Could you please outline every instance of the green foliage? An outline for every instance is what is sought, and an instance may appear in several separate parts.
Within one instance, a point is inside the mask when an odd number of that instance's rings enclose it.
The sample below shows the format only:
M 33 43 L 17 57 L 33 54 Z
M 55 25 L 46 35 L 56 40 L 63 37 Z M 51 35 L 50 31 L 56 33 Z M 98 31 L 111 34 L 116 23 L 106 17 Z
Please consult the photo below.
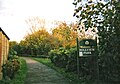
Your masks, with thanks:
M 77 33 L 74 31 L 75 25 L 73 24 L 68 25 L 66 22 L 61 22 L 52 30 L 52 34 L 51 34 L 44 29 L 45 28 L 36 30 L 35 31 L 25 36 L 24 40 L 23 40 L 20 42 L 18 48 L 19 46 L 19 50 L 18 55 L 27 56 L 32 56 L 39 57 L 48 55 L 48 52 L 53 49 L 56 49 L 60 47 L 68 47 L 68 48 L 72 46 L 75 46 L 76 44 L 76 39 Z
M 20 63 L 18 59 L 19 58 L 15 58 L 8 60 L 6 64 L 3 65 L 3 75 L 4 79 L 7 79 L 5 78 L 10 79 L 8 78 L 13 79 L 16 73 L 20 68 Z
M 17 56 L 17 52 L 13 49 L 12 48 L 9 50 L 9 54 L 8 59 L 13 59 L 17 57 L 16 54 Z
M 77 68 L 76 64 L 77 62 L 76 61 L 77 49 L 76 48 L 66 49 L 62 47 L 61 48 L 53 50 L 52 49 L 49 53 L 52 64 L 53 63 L 57 66 L 59 67 L 66 68 L 66 71 L 76 71 L 76 66 Z
M 50 43 L 52 42 L 52 37 L 47 31 L 43 29 L 44 30 L 39 30 L 31 34 L 27 34 L 29 35 L 25 36 L 25 40 L 24 40 L 19 43 L 20 49 L 20 51 L 19 51 L 21 55 L 27 55 L 31 56 L 29 55 L 33 56 L 46 55 L 47 55 L 51 48 L 52 49 L 54 45 L 55 44 Z
M 9 44 L 9 54 L 12 55 L 17 55 L 19 52 L 20 48 L 19 43 L 18 43 L 15 41 L 10 41 Z
M 71 73 L 77 74 L 77 48 L 75 47 L 67 49 L 64 48 L 61 48 L 53 50 L 52 49 L 49 53 L 51 61 L 54 65 L 58 67 L 66 69 L 65 70 L 65 72 L 73 72 Z M 79 60 L 79 64 L 80 72 L 79 74 L 80 78 L 79 76 L 80 82 L 82 79 L 82 82 L 89 81 L 89 82 L 92 81 L 90 82 L 96 81 L 97 77 L 96 73 L 97 74 L 96 59 L 96 57 L 94 56 L 90 56 L 92 57 L 80 57 Z
M 20 58 L 19 57 L 20 67 L 20 68 L 17 72 L 12 80 L 10 80 L 7 76 L 7 78 L 0 81 L 0 84 L 24 84 L 25 78 L 26 78 L 27 68 L 26 61 L 24 59 Z
M 56 46 L 58 47 L 54 47 L 57 48 L 59 48 L 61 46 L 65 48 L 66 47 L 70 46 L 71 47 L 76 45 L 76 40 L 77 32 L 76 34 L 75 27 L 77 27 L 73 24 L 68 25 L 68 24 L 64 22 L 62 22 L 58 23 L 58 26 L 53 29 L 52 32 L 53 37 L 57 39 L 55 40 L 58 41 Z M 54 43 L 54 40 L 53 41 Z M 57 45 L 58 45 L 59 46 L 57 46 Z
M 66 53 L 68 57 L 67 66 L 66 64 L 66 69 L 67 71 L 76 72 L 77 68 L 77 48 L 76 47 L 72 47 L 74 48 L 70 48 L 68 51 L 67 49 L 67 53 Z
M 48 58 L 33 58 L 35 57 L 31 58 L 42 63 L 50 67 L 54 65 L 52 64 L 50 59 Z
M 16 73 L 20 68 L 20 63 L 18 57 L 17 55 L 16 57 L 17 53 L 15 50 L 16 48 L 17 50 L 17 44 L 18 46 L 17 42 L 13 41 L 14 42 L 10 42 L 10 46 L 9 49 L 10 47 L 8 59 L 6 63 L 1 67 L 3 67 L 2 72 L 3 70 L 3 78 L 6 79 L 13 79 Z
M 9 52 L 10 55 L 17 55 L 17 52 L 13 49 L 11 48 Z
M 27 68 L 26 61 L 24 59 L 20 58 L 19 59 L 20 65 L 20 69 L 18 71 L 15 75 L 14 79 L 10 81 L 10 84 L 24 84 L 26 77 L 27 72 Z
M 102 0 L 89 0 L 85 1 L 81 0 L 74 0 L 74 4 L 76 8 L 75 9 L 74 16 L 75 16 L 79 19 L 79 23 L 80 25 L 82 21 L 85 25 L 86 29 L 93 27 L 96 27 L 98 31 L 99 41 L 99 60 L 98 58 L 100 73 L 100 80 L 105 82 L 112 83 L 120 82 L 119 80 L 120 76 L 120 70 L 119 72 L 120 66 L 119 67 L 120 59 L 120 50 L 119 52 L 120 44 L 120 25 L 120 1 L 118 0 L 106 0 L 108 1 Z
M 66 67 L 68 58 L 67 54 L 67 50 L 65 50 L 65 49 L 61 47 L 61 48 L 55 50 L 51 50 L 51 52 L 49 52 L 50 58 L 53 63 L 57 66 L 64 68 Z

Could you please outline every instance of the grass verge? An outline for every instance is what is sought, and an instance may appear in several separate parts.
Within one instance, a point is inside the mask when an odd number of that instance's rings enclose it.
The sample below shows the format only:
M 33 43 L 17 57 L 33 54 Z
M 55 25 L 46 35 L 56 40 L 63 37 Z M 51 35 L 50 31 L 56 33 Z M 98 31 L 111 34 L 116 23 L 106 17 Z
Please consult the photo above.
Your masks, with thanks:
M 4 79 L 0 81 L 0 84 L 24 84 L 25 78 L 26 78 L 27 68 L 26 61 L 24 59 L 20 58 L 19 57 L 20 65 L 20 69 L 16 74 L 14 79 L 10 80 L 4 80 Z

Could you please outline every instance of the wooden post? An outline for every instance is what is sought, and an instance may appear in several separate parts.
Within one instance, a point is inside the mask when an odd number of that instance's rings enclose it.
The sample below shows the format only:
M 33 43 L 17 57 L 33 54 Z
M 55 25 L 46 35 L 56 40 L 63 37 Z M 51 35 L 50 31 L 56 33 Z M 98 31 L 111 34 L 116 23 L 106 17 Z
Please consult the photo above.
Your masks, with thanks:
M 77 74 L 78 77 L 77 77 L 79 81 L 79 43 L 78 38 L 76 38 L 77 46 L 77 72 L 78 76 Z
M 97 71 L 96 69 L 97 73 L 97 84 L 99 84 L 100 83 L 99 78 L 99 65 L 98 61 L 99 57 L 98 58 L 98 53 L 96 53 L 96 65 Z M 96 50 L 95 48 L 96 52 L 98 52 L 97 49 L 97 37 L 95 38 L 96 44 Z

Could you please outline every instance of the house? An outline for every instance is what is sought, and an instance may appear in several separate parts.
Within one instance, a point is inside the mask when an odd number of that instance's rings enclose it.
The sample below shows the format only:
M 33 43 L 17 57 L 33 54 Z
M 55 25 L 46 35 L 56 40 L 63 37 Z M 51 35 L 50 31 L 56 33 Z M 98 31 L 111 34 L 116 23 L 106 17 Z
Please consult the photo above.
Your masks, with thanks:
M 0 80 L 1 80 L 3 76 L 2 69 L 3 64 L 5 64 L 7 62 L 9 50 L 9 41 L 10 39 L 9 38 L 1 28 L 0 26 Z

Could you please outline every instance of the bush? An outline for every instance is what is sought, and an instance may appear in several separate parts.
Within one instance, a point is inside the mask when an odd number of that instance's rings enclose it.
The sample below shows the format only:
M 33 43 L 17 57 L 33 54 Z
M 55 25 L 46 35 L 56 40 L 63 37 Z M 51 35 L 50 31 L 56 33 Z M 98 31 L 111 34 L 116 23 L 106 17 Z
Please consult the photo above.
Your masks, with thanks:
M 67 52 L 68 51 L 63 48 L 58 48 L 60 49 L 53 50 L 52 49 L 49 53 L 51 61 L 57 66 L 60 67 L 65 68 L 67 64 L 68 59 L 68 55 L 66 54 Z
M 76 71 L 76 62 L 77 64 L 76 60 L 77 50 L 76 48 L 66 49 L 62 47 L 61 48 L 53 50 L 52 49 L 49 53 L 52 64 L 53 63 L 57 66 L 59 67 L 66 68 L 66 71 Z
M 13 79 L 15 75 L 15 74 L 20 68 L 20 63 L 17 58 L 13 58 L 15 59 L 11 59 L 7 61 L 7 63 L 3 65 L 3 77 L 4 79 L 8 78 L 9 79 Z
M 107 83 L 112 84 L 117 83 L 119 84 L 120 82 L 120 63 L 119 65 L 120 61 L 120 55 L 118 54 L 119 55 L 115 54 L 117 55 L 112 54 L 109 52 L 107 53 L 106 53 L 102 56 L 96 56 L 84 57 L 80 57 L 79 60 L 79 70 L 80 74 L 79 72 L 80 79 L 84 80 L 93 81 L 97 80 L 98 77 L 97 76 L 99 75 L 99 80 L 104 83 Z M 60 67 L 65 68 L 67 72 L 72 72 L 76 73 L 77 71 L 77 49 L 78 48 L 74 47 L 69 49 L 61 48 L 53 50 L 52 50 L 49 52 L 50 58 L 52 62 L 53 63 L 57 66 Z M 97 51 L 96 53 L 98 53 Z M 98 73 L 99 70 L 99 74 Z
M 70 71 L 74 72 L 72 71 L 76 72 L 77 68 L 77 49 L 78 48 L 74 47 L 69 49 L 67 54 L 68 56 L 68 61 L 66 67 L 66 71 Z
M 10 48 L 9 53 L 8 60 L 10 60 L 18 57 L 16 56 L 17 54 L 17 53 L 14 49 Z
M 120 61 L 116 55 L 116 59 L 115 56 L 107 55 L 106 53 L 106 56 L 101 56 L 100 59 L 99 67 L 100 71 L 100 80 L 108 83 L 114 83 L 119 84 L 120 82 L 119 78 L 120 80 L 120 63 L 119 65 Z
M 66 69 L 66 72 L 72 72 L 77 73 L 77 48 L 75 47 L 68 49 L 63 48 L 59 48 L 59 49 L 52 50 L 49 52 L 50 58 L 53 64 L 54 63 L 56 66 L 61 67 Z M 80 57 L 79 60 L 79 65 L 80 71 L 79 75 L 80 73 L 80 78 L 87 79 L 92 80 L 90 79 L 95 79 L 96 75 L 94 74 L 96 74 L 95 70 L 97 70 L 96 68 L 95 61 L 96 63 L 95 58 L 96 57 Z

